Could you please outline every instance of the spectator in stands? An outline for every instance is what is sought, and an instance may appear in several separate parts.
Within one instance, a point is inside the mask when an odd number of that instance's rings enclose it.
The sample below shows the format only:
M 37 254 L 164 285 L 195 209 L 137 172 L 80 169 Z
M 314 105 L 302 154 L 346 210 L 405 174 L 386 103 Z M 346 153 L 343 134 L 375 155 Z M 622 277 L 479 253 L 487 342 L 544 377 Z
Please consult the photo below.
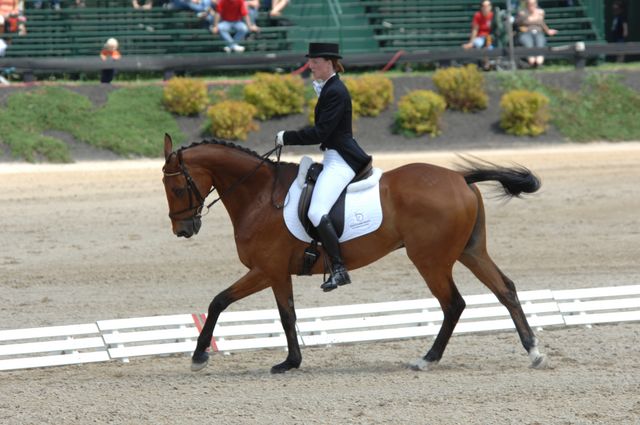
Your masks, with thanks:
M 257 19 L 259 12 L 260 4 L 260 0 L 245 0 L 251 24 L 256 25 Z M 217 8 L 217 2 L 220 0 L 212 0 L 212 2 L 208 12 L 208 16 L 206 18 L 210 29 L 212 32 L 214 20 Z
M 17 33 L 20 35 L 26 34 L 26 17 L 23 16 L 22 9 L 22 2 L 17 0 L 0 0 L 0 15 L 5 19 L 5 31 L 9 33 Z
M 100 53 L 100 57 L 103 61 L 107 62 L 116 61 L 121 59 L 121 55 L 119 51 L 119 44 L 116 38 L 109 38 L 105 43 Z M 102 69 L 101 76 L 101 83 L 110 83 L 113 79 L 116 73 L 116 70 L 112 68 Z
M 260 0 L 245 0 L 245 4 L 246 4 L 250 20 L 253 25 L 256 25 L 256 23 L 260 7 Z
M 491 2 L 488 0 L 484 0 L 481 4 L 480 10 L 475 13 L 472 20 L 472 28 L 470 38 L 468 43 L 463 44 L 463 49 L 471 49 L 472 47 L 479 48 L 485 48 L 492 49 L 491 34 L 491 27 L 493 19 L 493 14 Z
M 48 3 L 50 3 L 50 7 L 55 10 L 59 10 L 60 8 L 60 0 L 52 0 Z M 32 6 L 36 9 L 42 9 L 43 7 L 43 1 L 35 1 Z
M 624 4 L 621 0 L 615 0 L 612 4 L 612 19 L 610 41 L 617 43 L 624 43 L 628 36 L 628 24 Z M 619 55 L 615 58 L 617 62 L 624 62 L 624 55 Z
M 289 4 L 289 0 L 265 0 L 265 6 L 269 11 L 269 16 L 276 17 L 280 16 L 284 8 Z
M 16 0 L 0 0 L 0 16 L 4 17 L 6 19 L 11 14 L 15 13 L 19 13 L 20 9 L 19 8 L 19 2 Z
M 249 15 L 246 4 L 244 0 L 219 0 L 217 4 L 217 8 L 212 29 L 213 34 L 220 34 L 221 38 L 228 44 L 224 48 L 225 52 L 229 53 L 232 51 L 242 53 L 246 48 L 238 43 L 243 40 L 249 32 L 259 32 L 260 29 L 250 21 Z
M 0 57 L 4 56 L 6 52 L 7 46 L 6 42 L 1 38 L 0 39 Z M 4 32 L 5 20 L 3 16 L 1 14 L 0 16 L 0 37 Z
M 152 9 L 153 5 L 153 1 L 151 0 L 132 0 L 132 6 L 133 8 L 138 10 L 140 9 L 144 10 L 148 10 Z
M 627 18 L 625 12 L 624 3 L 620 0 L 615 0 L 612 5 L 612 14 L 611 37 L 611 41 L 616 43 L 625 42 L 628 36 L 628 25 Z
M 519 31 L 518 39 L 520 44 L 525 47 L 531 48 L 535 47 L 540 48 L 546 46 L 546 40 L 545 35 L 552 36 L 556 35 L 558 31 L 550 28 L 545 24 L 544 19 L 545 15 L 544 10 L 538 7 L 537 0 L 527 0 L 525 8 L 521 10 L 518 14 L 516 21 Z M 544 56 L 528 56 L 528 62 L 530 66 L 535 67 L 543 66 L 544 60 Z
M 195 12 L 200 17 L 204 18 L 212 4 L 212 0 L 171 0 L 171 8 L 178 10 L 191 10 Z

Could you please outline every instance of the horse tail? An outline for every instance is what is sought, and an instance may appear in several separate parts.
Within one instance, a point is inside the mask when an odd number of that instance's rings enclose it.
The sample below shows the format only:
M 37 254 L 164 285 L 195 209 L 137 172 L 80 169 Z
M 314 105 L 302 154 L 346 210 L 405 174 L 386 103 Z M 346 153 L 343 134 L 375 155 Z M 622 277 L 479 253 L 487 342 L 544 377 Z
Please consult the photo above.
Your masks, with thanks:
M 531 171 L 525 167 L 520 165 L 515 165 L 511 167 L 505 167 L 497 165 L 487 161 L 472 161 L 465 158 L 467 165 L 461 167 L 460 171 L 464 177 L 467 184 L 471 184 L 486 181 L 498 181 L 502 186 L 505 197 L 519 197 L 524 193 L 535 193 L 541 186 L 540 179 Z

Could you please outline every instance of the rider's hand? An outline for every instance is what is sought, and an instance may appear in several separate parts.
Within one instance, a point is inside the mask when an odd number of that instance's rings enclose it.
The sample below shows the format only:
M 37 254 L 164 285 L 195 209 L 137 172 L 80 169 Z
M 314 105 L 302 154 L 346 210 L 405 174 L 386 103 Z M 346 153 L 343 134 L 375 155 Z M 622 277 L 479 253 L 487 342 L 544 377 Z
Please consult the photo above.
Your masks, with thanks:
M 278 146 L 284 146 L 284 141 L 283 137 L 284 135 L 284 131 L 279 131 L 276 136 L 275 139 L 275 145 Z

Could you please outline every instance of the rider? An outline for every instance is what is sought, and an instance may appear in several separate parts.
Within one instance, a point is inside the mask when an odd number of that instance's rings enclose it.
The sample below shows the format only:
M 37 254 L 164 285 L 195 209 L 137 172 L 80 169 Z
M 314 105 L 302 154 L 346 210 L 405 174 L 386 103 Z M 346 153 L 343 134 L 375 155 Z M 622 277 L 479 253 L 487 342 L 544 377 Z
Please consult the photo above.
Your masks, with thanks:
M 277 146 L 290 145 L 305 145 L 320 144 L 320 149 L 324 151 L 323 160 L 323 169 L 317 180 L 311 201 L 308 216 L 311 222 L 317 229 L 320 240 L 331 262 L 331 277 L 320 286 L 326 292 L 351 282 L 341 256 L 338 237 L 328 215 L 332 207 L 344 189 L 360 170 L 368 165 L 371 159 L 358 144 L 352 134 L 352 109 L 351 98 L 347 88 L 340 79 L 338 73 L 345 70 L 340 62 L 339 45 L 334 43 L 310 43 L 307 57 L 309 67 L 314 77 L 313 86 L 318 98 L 315 110 L 315 125 L 298 131 L 279 131 L 276 136 Z

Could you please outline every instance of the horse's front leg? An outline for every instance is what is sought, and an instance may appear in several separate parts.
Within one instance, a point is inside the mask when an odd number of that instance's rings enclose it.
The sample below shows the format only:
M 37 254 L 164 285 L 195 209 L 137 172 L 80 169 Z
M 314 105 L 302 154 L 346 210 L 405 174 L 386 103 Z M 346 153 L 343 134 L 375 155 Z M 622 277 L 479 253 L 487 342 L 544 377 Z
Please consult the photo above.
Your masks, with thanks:
M 280 316 L 282 325 L 286 336 L 288 348 L 288 355 L 284 362 L 276 365 L 271 368 L 271 373 L 283 373 L 293 368 L 299 368 L 302 358 L 297 336 L 295 325 L 296 320 L 296 316 L 293 297 L 292 282 L 291 276 L 287 276 L 286 280 L 272 286 L 273 291 L 275 296 Z
M 207 351 L 211 343 L 214 329 L 220 314 L 230 305 L 234 302 L 254 293 L 266 288 L 270 285 L 269 281 L 263 273 L 258 269 L 251 269 L 248 273 L 229 287 L 214 297 L 208 308 L 208 314 L 204 325 L 198 339 L 196 348 L 192 356 L 191 371 L 198 371 L 206 367 L 209 357 Z

